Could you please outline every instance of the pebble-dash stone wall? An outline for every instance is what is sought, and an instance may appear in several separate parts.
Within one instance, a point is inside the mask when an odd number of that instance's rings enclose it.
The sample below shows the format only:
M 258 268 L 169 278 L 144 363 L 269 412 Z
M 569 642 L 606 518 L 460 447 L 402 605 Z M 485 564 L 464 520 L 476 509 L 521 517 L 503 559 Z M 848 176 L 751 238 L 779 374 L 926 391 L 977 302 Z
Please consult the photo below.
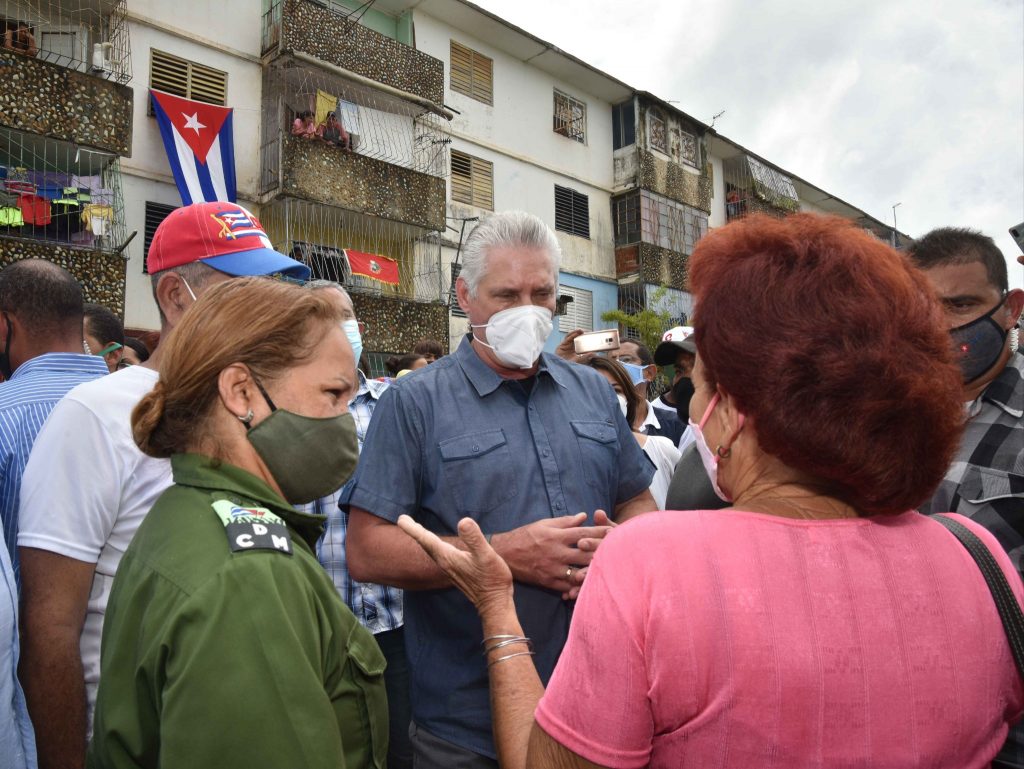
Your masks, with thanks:
M 651 190 L 667 197 L 710 213 L 712 194 L 712 180 L 709 163 L 704 173 L 698 175 L 678 164 L 658 157 L 646 150 L 638 149 L 637 186 L 643 189 Z
M 386 298 L 352 292 L 351 296 L 356 316 L 367 326 L 363 345 L 369 350 L 401 353 L 410 352 L 416 342 L 425 337 L 436 339 L 446 346 L 449 334 L 447 306 L 439 303 L 426 303 Z
M 441 104 L 444 97 L 444 69 L 442 61 L 381 34 L 309 0 L 285 0 L 283 7 L 281 45 L 282 52 L 299 51 L 371 79 Z
M 12 52 L 0 50 L 0 124 L 14 129 L 100 149 L 124 156 L 131 155 L 132 119 L 132 89 L 107 80 Z
M 445 180 L 355 153 L 347 153 L 327 143 L 283 135 L 283 194 L 341 207 L 358 212 L 416 225 L 431 230 L 443 230 L 445 226 Z
M 648 243 L 640 243 L 638 247 L 641 278 L 643 282 L 655 285 L 667 285 L 673 288 L 688 291 L 688 256 L 684 254 L 667 249 Z
M 102 304 L 123 319 L 124 315 L 125 294 L 126 260 L 120 256 L 89 249 L 81 249 L 61 244 L 12 238 L 0 237 L 0 269 L 24 258 L 39 258 L 48 260 L 68 270 L 82 285 L 86 301 Z

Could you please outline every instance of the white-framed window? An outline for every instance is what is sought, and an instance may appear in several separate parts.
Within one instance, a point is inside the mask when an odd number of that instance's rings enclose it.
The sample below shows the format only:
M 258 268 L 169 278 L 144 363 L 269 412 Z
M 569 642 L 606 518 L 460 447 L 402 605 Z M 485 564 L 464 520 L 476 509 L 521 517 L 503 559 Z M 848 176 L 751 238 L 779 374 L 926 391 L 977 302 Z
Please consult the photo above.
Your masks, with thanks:
M 554 94 L 553 127 L 554 132 L 584 144 L 586 143 L 586 104 L 583 102 L 555 89 Z
M 593 292 L 588 290 L 559 284 L 558 289 L 559 296 L 568 296 L 573 299 L 566 304 L 565 313 L 558 318 L 558 328 L 560 332 L 566 333 L 579 328 L 585 331 L 592 331 L 594 322 L 593 313 Z

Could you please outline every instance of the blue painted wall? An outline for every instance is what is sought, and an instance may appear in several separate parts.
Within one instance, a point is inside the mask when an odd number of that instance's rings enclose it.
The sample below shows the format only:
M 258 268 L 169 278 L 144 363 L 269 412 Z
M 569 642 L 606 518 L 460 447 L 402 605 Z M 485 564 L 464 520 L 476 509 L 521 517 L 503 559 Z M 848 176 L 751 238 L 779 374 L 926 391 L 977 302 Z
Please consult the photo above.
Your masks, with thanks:
M 601 313 L 618 308 L 618 295 L 617 284 L 613 282 L 607 282 L 563 272 L 559 276 L 559 285 L 591 291 L 593 296 L 593 309 L 592 330 L 598 330 L 604 328 L 615 328 L 617 324 L 601 321 Z M 558 330 L 558 319 L 557 315 L 554 319 L 554 329 L 546 344 L 544 349 L 549 352 L 553 352 L 555 348 L 564 338 L 565 333 Z

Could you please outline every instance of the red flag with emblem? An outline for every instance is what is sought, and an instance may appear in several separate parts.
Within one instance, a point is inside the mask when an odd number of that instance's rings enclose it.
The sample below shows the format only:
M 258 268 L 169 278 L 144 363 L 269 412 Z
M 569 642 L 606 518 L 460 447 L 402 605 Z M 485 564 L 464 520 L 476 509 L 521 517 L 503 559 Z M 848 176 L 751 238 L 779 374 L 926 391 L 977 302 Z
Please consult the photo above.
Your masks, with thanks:
M 399 270 L 397 261 L 383 256 L 346 249 L 345 253 L 347 257 L 353 274 L 359 275 L 391 285 L 399 285 Z

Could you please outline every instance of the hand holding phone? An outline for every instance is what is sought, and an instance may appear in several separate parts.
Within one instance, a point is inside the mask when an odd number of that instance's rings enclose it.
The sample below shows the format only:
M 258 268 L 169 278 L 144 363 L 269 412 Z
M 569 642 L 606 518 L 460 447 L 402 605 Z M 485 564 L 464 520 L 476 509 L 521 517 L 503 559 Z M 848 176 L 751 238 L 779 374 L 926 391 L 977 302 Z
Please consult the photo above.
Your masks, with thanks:
M 610 329 L 584 333 L 577 337 L 574 341 L 575 350 L 577 354 L 589 353 L 617 349 L 620 345 L 618 329 Z

